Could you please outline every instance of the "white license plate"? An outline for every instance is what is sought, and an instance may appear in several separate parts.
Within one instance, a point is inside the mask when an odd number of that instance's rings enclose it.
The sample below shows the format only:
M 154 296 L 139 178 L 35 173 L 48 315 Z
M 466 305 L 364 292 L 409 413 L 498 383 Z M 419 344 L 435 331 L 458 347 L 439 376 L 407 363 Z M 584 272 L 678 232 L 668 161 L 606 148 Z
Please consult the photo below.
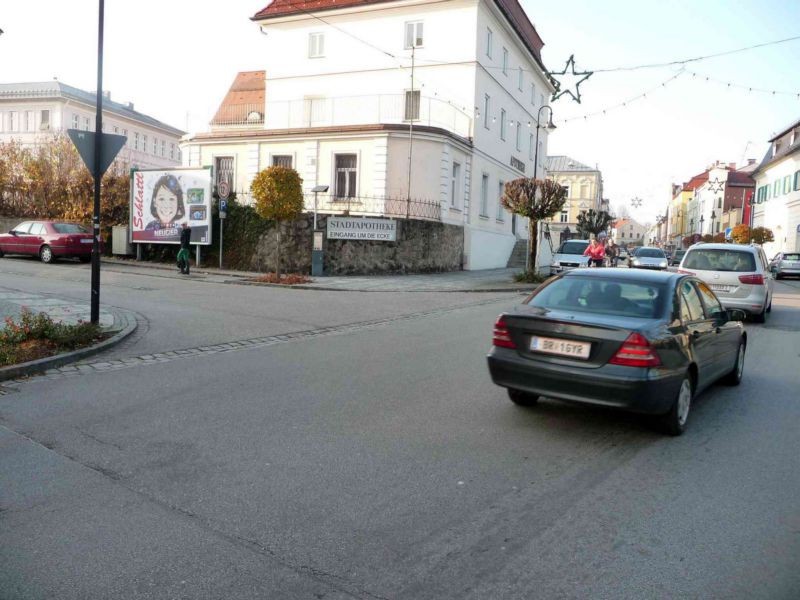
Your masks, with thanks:
M 93 239 L 89 239 L 83 238 L 79 241 L 84 244 L 91 244 L 93 243 Z
M 531 351 L 570 357 L 585 359 L 589 357 L 591 346 L 592 344 L 561 339 L 534 336 L 531 338 L 530 347 Z
M 726 293 L 731 291 L 733 286 L 716 284 L 712 284 L 709 286 L 713 291 L 718 292 L 724 292 Z

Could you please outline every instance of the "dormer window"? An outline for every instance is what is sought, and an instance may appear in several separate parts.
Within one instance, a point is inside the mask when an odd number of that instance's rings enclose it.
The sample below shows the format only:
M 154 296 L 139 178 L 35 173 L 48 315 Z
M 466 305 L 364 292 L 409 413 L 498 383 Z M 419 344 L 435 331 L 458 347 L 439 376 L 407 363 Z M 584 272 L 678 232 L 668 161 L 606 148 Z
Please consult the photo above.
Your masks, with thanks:
M 406 49 L 422 47 L 424 39 L 423 36 L 423 21 L 417 21 L 415 22 L 407 22 L 405 25 L 405 47 Z

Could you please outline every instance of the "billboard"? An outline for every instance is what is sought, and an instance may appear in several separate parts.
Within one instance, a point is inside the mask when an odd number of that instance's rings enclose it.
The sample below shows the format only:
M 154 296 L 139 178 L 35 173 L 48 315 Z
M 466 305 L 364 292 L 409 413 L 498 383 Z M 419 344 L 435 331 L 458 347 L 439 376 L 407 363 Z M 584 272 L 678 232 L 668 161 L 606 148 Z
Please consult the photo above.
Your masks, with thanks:
M 211 245 L 211 234 L 212 167 L 194 168 L 135 170 L 131 171 L 131 197 L 130 206 L 131 242 L 136 243 L 151 243 L 180 244 L 181 224 L 185 222 L 191 227 L 191 244 Z

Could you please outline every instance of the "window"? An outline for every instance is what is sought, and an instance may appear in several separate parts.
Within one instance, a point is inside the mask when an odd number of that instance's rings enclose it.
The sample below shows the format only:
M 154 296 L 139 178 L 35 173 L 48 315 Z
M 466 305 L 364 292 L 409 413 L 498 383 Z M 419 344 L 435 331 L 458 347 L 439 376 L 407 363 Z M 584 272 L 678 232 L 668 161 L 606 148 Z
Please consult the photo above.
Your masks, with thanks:
M 508 75 L 508 68 L 509 56 L 507 48 L 503 48 L 502 71 L 504 75 Z
M 174 159 L 175 147 L 174 143 L 171 143 L 170 146 L 169 157 L 170 159 Z
M 521 136 L 522 132 L 521 128 L 521 124 L 518 120 L 516 123 L 516 150 L 519 151 L 521 150 Z
M 19 131 L 20 126 L 19 117 L 19 113 L 15 111 L 9 111 L 9 124 L 10 126 L 9 130 L 13 132 Z
M 83 126 L 84 130 L 89 131 L 90 127 L 90 120 L 88 117 L 84 117 L 83 120 Z
M 30 228 L 29 233 L 33 235 L 45 235 L 47 232 L 45 225 L 41 223 L 33 223 Z
M 41 130 L 50 130 L 50 110 L 46 109 L 45 110 L 41 110 L 40 115 L 40 126 L 39 126 Z
M 487 174 L 483 174 L 481 184 L 480 212 L 480 216 L 488 217 L 488 197 L 489 177 Z
M 518 89 L 519 91 L 523 91 L 524 78 L 523 69 L 524 68 L 520 67 L 518 69 Z
M 405 48 L 407 49 L 419 47 L 423 47 L 423 22 L 419 21 L 415 22 L 407 22 L 405 25 Z
M 496 221 L 504 221 L 504 208 L 501 201 L 503 197 L 505 184 L 503 181 L 499 181 L 498 186 L 498 197 L 497 202 Z
M 580 187 L 580 197 L 585 199 L 590 197 L 590 186 L 587 184 L 582 184 Z
M 539 140 L 538 149 L 538 161 L 541 162 L 543 155 L 543 142 Z
M 721 209 L 722 207 L 722 198 L 719 198 L 718 201 L 718 209 Z
M 505 109 L 501 109 L 500 118 L 500 136 L 502 140 L 506 140 L 506 113 Z
M 35 113 L 32 111 L 25 111 L 25 131 L 31 132 L 35 130 Z
M 125 138 L 126 136 L 126 145 L 129 145 L 129 138 L 127 137 L 128 133 L 127 129 L 122 129 L 121 135 L 122 134 Z
M 703 306 L 699 296 L 693 285 L 689 281 L 685 281 L 681 284 L 679 293 L 681 300 L 681 319 L 686 322 L 698 321 L 704 319 L 704 315 Z
M 161 150 L 160 155 L 163 157 L 165 157 L 166 153 L 166 144 L 165 140 L 161 140 Z
M 272 166 L 278 166 L 288 168 L 292 168 L 293 159 L 293 155 L 272 155 Z
M 563 223 L 567 223 L 568 221 L 568 211 L 565 210 L 560 212 L 560 222 Z
M 215 157 L 214 161 L 215 165 L 215 185 L 219 185 L 220 182 L 225 181 L 230 185 L 231 190 L 234 177 L 234 158 L 230 156 L 221 156 L 219 157 Z
M 134 134 L 134 150 L 137 150 L 138 152 L 139 146 L 139 134 L 140 133 L 136 132 Z
M 536 88 L 535 83 L 532 82 L 530 86 L 531 94 L 530 99 L 531 105 L 535 106 L 535 104 Z
M 491 29 L 487 28 L 486 37 L 486 54 L 491 60 L 492 56 L 493 34 Z
M 484 103 L 484 125 L 487 130 L 490 129 L 490 107 L 491 109 L 490 96 L 487 94 L 485 94 Z
M 783 193 L 786 194 L 790 193 L 792 188 L 791 183 L 791 176 L 788 175 L 784 177 L 783 184 Z
M 645 318 L 655 318 L 663 312 L 666 293 L 662 285 L 639 282 L 624 282 L 608 281 L 604 282 L 599 278 L 575 276 L 555 280 L 527 301 L 529 306 L 547 309 L 566 310 L 571 312 L 594 313 Z M 586 244 L 576 246 L 575 253 L 581 254 Z M 560 253 L 565 254 L 564 249 L 559 249 Z
M 143 133 L 142 140 L 142 151 L 146 153 L 147 152 L 148 136 L 144 134 Z
M 182 157 L 182 152 L 180 148 L 177 148 L 177 160 L 179 160 L 180 161 Z
M 79 127 L 79 115 L 73 113 L 72 118 L 72 129 L 78 129 Z
M 794 184 L 793 188 L 795 191 L 800 190 L 800 170 L 799 170 L 795 172 L 794 177 Z
M 780 180 L 776 180 L 773 185 L 773 197 L 776 197 L 780 195 L 781 189 L 781 184 Z
M 419 89 L 414 91 L 405 91 L 405 116 L 404 118 L 406 121 L 419 120 L 420 112 L 420 93 Z
M 335 154 L 335 198 L 352 198 L 356 197 L 357 187 L 357 154 Z
M 114 126 L 113 129 L 114 134 L 118 134 L 119 133 L 119 129 L 118 126 Z
M 324 57 L 324 33 L 310 33 L 308 40 L 308 57 L 313 58 Z
M 157 155 L 158 149 L 158 142 L 156 138 L 154 136 L 153 140 L 153 144 L 152 151 L 153 155 Z
M 452 166 L 451 189 L 451 199 L 450 206 L 453 208 L 459 208 L 460 188 L 461 172 L 461 166 L 458 162 L 453 162 Z
M 534 160 L 534 136 L 533 134 L 529 134 L 529 160 Z

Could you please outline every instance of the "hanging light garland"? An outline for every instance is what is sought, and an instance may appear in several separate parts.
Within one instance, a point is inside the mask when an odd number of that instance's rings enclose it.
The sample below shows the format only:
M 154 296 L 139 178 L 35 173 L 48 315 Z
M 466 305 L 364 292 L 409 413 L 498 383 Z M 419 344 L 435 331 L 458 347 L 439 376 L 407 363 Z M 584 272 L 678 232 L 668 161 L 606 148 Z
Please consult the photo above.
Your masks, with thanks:
M 693 79 L 697 79 L 722 85 L 728 88 L 733 88 L 772 95 L 777 95 L 794 96 L 800 100 L 800 91 L 786 91 L 765 89 L 717 79 L 707 75 L 691 71 L 686 71 Z

